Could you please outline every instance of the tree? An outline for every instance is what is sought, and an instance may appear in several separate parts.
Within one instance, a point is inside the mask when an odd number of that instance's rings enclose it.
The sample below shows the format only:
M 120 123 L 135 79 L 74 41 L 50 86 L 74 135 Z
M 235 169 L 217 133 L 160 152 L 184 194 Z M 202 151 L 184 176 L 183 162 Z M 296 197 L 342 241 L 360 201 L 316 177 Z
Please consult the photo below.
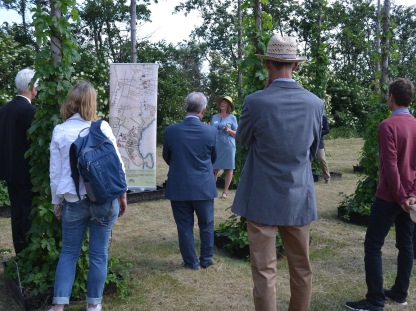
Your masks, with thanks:
M 75 7 L 75 0 L 52 0 L 50 8 L 38 5 L 34 11 L 34 21 L 37 43 L 40 48 L 36 56 L 34 81 L 39 78 L 38 97 L 39 104 L 32 125 L 29 130 L 30 140 L 34 142 L 28 152 L 31 167 L 30 172 L 33 185 L 33 191 L 37 193 L 34 203 L 37 207 L 32 212 L 33 221 L 29 234 L 30 243 L 27 248 L 9 261 L 7 267 L 7 276 L 17 278 L 13 262 L 17 263 L 20 275 L 19 279 L 26 291 L 30 291 L 30 295 L 48 293 L 53 286 L 61 239 L 61 227 L 59 221 L 54 217 L 51 202 L 49 183 L 49 144 L 53 128 L 60 120 L 58 108 L 58 104 L 63 102 L 70 87 L 73 68 L 72 64 L 76 63 L 79 59 L 76 42 L 70 31 L 72 22 L 78 22 L 78 13 Z M 78 297 L 86 292 L 85 288 L 88 265 L 88 258 L 87 254 L 88 244 L 84 242 L 81 255 L 76 267 L 78 271 L 72 291 L 72 297 Z M 126 272 L 125 264 L 118 264 L 119 260 L 110 259 L 108 279 L 126 284 L 128 279 Z M 120 280 L 117 274 L 124 274 L 124 280 Z M 128 291 L 128 287 L 124 286 L 118 289 Z

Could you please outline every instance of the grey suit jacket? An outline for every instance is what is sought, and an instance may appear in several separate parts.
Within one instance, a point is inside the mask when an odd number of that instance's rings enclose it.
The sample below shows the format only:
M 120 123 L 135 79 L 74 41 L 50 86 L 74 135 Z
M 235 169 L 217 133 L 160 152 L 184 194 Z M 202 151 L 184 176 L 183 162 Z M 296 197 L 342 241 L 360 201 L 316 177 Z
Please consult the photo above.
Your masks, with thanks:
M 316 154 L 319 142 L 324 104 L 318 97 L 302 88 L 297 82 L 275 81 L 265 90 L 256 92 L 246 97 L 244 103 L 236 137 L 237 142 L 250 149 L 242 173 L 232 208 L 233 212 L 254 222 L 267 225 L 300 226 L 308 224 L 317 218 L 316 200 L 311 165 L 311 160 Z
M 216 159 L 215 147 L 217 134 L 217 129 L 198 120 L 200 119 L 192 118 L 186 118 L 183 122 L 167 127 L 164 132 L 163 158 L 169 166 L 168 178 L 165 193 L 165 197 L 172 201 L 186 201 L 207 200 L 217 198 L 217 192 L 212 164 Z

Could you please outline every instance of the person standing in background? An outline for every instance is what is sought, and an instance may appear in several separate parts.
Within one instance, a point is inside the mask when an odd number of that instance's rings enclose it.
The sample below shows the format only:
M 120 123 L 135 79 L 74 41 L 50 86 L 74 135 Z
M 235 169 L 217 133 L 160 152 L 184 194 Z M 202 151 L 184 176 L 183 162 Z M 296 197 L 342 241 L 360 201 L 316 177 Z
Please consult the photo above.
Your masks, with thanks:
M 207 100 L 204 94 L 199 92 L 192 92 L 187 96 L 185 101 L 186 117 L 184 121 L 169 126 L 164 130 L 163 153 L 163 158 L 169 166 L 168 176 L 165 193 L 165 198 L 170 200 L 173 214 L 177 227 L 180 251 L 183 261 L 182 267 L 197 270 L 199 266 L 204 269 L 212 265 L 212 259 L 214 248 L 214 199 L 217 195 L 212 163 L 216 160 L 215 146 L 217 135 L 217 130 L 201 121 L 206 110 Z M 194 212 L 197 216 L 200 235 L 200 255 L 199 261 L 195 250 L 194 235 Z
M 381 122 L 378 128 L 379 164 L 379 179 L 374 201 L 371 207 L 369 220 L 364 241 L 364 252 L 365 276 L 367 288 L 367 293 L 364 300 L 346 302 L 345 306 L 350 310 L 363 311 L 383 311 L 386 299 L 387 298 L 397 305 L 406 306 L 411 273 L 413 265 L 413 238 L 414 224 L 409 214 L 412 205 L 416 204 L 416 164 L 415 160 L 416 148 L 416 120 L 411 114 L 409 110 L 414 94 L 414 86 L 411 80 L 400 78 L 390 83 L 387 102 L 388 108 L 392 112 L 391 116 Z M 393 286 L 389 289 L 384 289 L 383 272 L 382 249 L 387 235 L 394 224 L 396 234 L 396 246 L 398 250 L 397 263 L 397 272 Z
M 317 219 L 317 209 L 311 163 L 317 152 L 321 133 L 324 104 L 317 96 L 306 90 L 292 78 L 292 73 L 306 57 L 297 57 L 297 45 L 296 38 L 273 35 L 269 41 L 266 55 L 257 55 L 264 60 L 268 75 L 265 89 L 246 96 L 243 106 L 236 139 L 243 147 L 249 148 L 248 153 L 232 207 L 232 212 L 247 219 L 247 227 L 252 275 L 254 285 L 253 292 L 255 311 L 276 311 L 276 234 L 278 229 L 282 240 L 289 267 L 291 297 L 288 311 L 307 311 L 310 305 L 312 289 L 312 271 L 309 259 L 309 239 L 310 223 Z
M 71 172 L 69 153 L 71 145 L 78 137 L 83 129 L 90 127 L 92 121 L 97 121 L 97 92 L 89 82 L 81 81 L 76 84 L 69 92 L 61 109 L 61 116 L 65 122 L 56 125 L 53 131 L 50 147 L 50 182 L 52 202 L 55 206 L 55 216 L 62 219 L 62 246 L 56 271 L 55 278 L 53 300 L 54 306 L 48 311 L 62 311 L 69 302 L 76 271 L 76 265 L 87 230 L 89 227 L 89 267 L 86 287 L 87 291 L 87 311 L 100 311 L 102 307 L 102 300 L 104 287 L 107 275 L 108 255 L 108 246 L 112 228 L 118 217 L 123 216 L 127 208 L 127 196 L 126 192 L 109 202 L 101 204 L 96 204 L 88 199 L 84 181 L 81 176 L 79 186 L 79 198 Z M 102 121 L 100 129 L 112 141 L 124 171 L 124 164 L 117 148 L 116 140 L 110 126 L 106 121 Z
M 236 150 L 235 137 L 238 126 L 236 117 L 231 113 L 234 109 L 232 98 L 229 96 L 221 96 L 216 99 L 216 104 L 220 112 L 212 116 L 211 125 L 217 129 L 218 133 L 216 145 L 216 149 L 217 159 L 213 165 L 214 169 L 215 181 L 217 181 L 219 171 L 223 169 L 225 173 L 225 180 L 224 187 L 221 198 L 226 200 L 229 187 L 232 181 L 233 171 L 235 168 L 235 158 Z
M 9 102 L 0 108 L 0 180 L 5 180 L 7 185 L 11 206 L 11 222 L 13 243 L 16 255 L 29 245 L 26 236 L 31 226 L 31 212 L 33 207 L 32 202 L 36 194 L 32 190 L 33 186 L 31 180 L 29 159 L 24 157 L 30 146 L 31 143 L 28 137 L 27 132 L 33 121 L 36 108 L 31 102 L 37 96 L 37 83 L 30 84 L 35 74 L 33 70 L 27 68 L 18 72 L 15 79 L 15 82 L 18 94 Z
M 328 184 L 331 180 L 331 177 L 326 159 L 325 151 L 324 147 L 324 135 L 326 135 L 330 132 L 327 117 L 323 114 L 322 124 L 321 137 L 318 150 L 316 157 L 320 164 L 320 167 L 324 178 L 324 182 Z

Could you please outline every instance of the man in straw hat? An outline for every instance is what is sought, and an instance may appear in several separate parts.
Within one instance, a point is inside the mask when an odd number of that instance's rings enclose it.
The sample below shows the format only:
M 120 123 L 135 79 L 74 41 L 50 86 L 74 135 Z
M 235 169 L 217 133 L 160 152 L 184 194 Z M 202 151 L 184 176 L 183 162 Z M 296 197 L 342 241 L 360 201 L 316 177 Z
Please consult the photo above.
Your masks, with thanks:
M 273 35 L 269 42 L 266 55 L 257 55 L 264 60 L 268 75 L 265 89 L 246 96 L 236 136 L 237 141 L 245 147 L 250 147 L 232 208 L 233 212 L 247 219 L 251 266 L 254 285 L 253 292 L 255 310 L 268 311 L 276 310 L 276 291 L 275 287 L 276 273 L 276 230 L 279 230 L 289 265 L 291 294 L 289 311 L 307 311 L 310 306 L 312 274 L 309 258 L 309 235 L 310 223 L 317 219 L 316 200 L 311 165 L 311 160 L 315 157 L 319 144 L 324 104 L 322 100 L 302 87 L 292 79 L 292 73 L 305 58 L 297 56 L 297 45 L 295 37 L 284 37 Z
M 411 208 L 416 202 L 416 168 L 415 164 L 416 144 L 416 120 L 410 113 L 408 108 L 412 101 L 414 94 L 414 86 L 410 80 L 400 78 L 389 84 L 389 96 L 386 104 L 392 112 L 391 116 L 380 123 L 378 130 L 379 160 L 379 180 L 374 201 L 372 205 L 364 243 L 365 258 L 364 258 L 367 289 L 366 300 L 346 302 L 346 307 L 351 310 L 383 311 L 386 298 L 398 305 L 405 306 L 413 263 L 413 241 L 412 241 L 414 225 L 411 218 L 413 212 Z M 397 273 L 393 286 L 389 289 L 383 289 L 383 275 L 381 250 L 388 232 L 394 223 L 396 231 L 396 246 L 398 250 L 397 265 Z

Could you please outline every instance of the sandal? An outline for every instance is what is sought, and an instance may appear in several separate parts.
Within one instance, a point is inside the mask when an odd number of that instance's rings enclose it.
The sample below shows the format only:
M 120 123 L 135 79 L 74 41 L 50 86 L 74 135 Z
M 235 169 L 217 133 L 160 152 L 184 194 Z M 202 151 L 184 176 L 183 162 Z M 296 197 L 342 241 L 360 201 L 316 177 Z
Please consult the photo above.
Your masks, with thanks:
M 227 197 L 227 193 L 225 192 L 223 192 L 221 196 L 221 199 L 226 199 Z

